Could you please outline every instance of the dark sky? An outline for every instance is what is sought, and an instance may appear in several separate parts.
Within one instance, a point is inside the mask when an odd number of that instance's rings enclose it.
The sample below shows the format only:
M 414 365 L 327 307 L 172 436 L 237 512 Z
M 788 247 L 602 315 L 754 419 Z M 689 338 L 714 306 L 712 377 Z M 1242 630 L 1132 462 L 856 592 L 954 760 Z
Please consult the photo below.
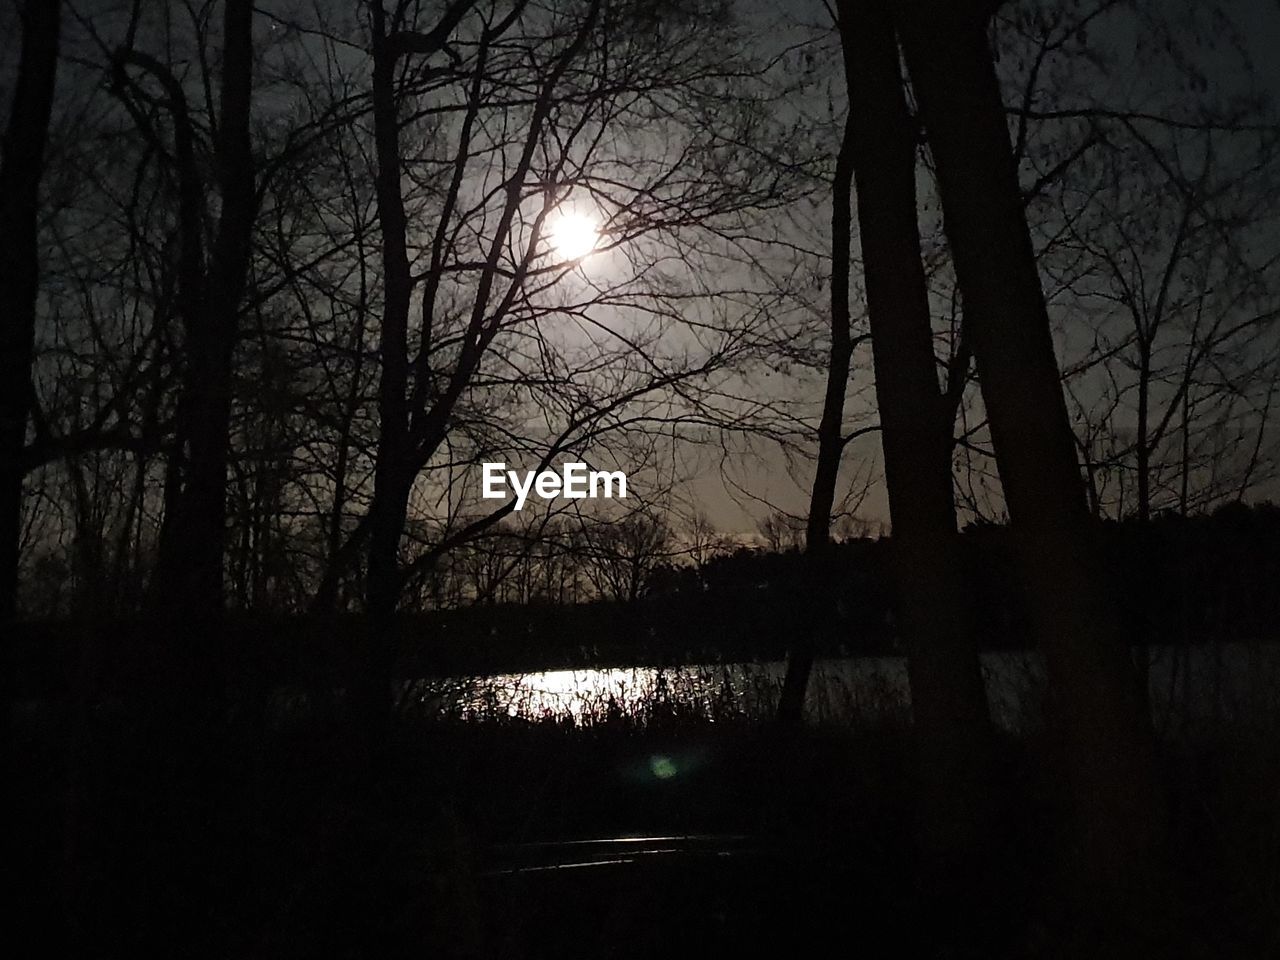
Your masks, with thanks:
M 1224 5 L 1237 25 L 1252 59 L 1258 88 L 1280 103 L 1280 61 L 1275 54 L 1280 48 L 1280 3 L 1275 0 L 1237 0 Z M 754 495 L 768 500 L 793 513 L 801 513 L 807 500 L 806 473 L 802 468 L 797 479 L 792 479 L 781 457 L 773 454 L 761 445 L 762 461 L 743 464 L 735 473 L 734 480 L 749 486 Z M 710 467 L 689 494 L 707 508 L 716 522 L 726 529 L 747 532 L 767 508 L 758 503 L 746 503 L 746 510 L 725 488 L 715 464 L 703 464 Z M 0 0 L 0 83 L 0 113 L 7 114 L 12 70 L 17 60 L 16 0 Z M 820 0 L 747 0 L 748 6 L 767 19 L 788 16 L 804 23 L 822 23 L 826 16 Z M 878 453 L 875 442 L 852 448 L 845 471 L 850 474 L 870 457 Z M 868 499 L 862 511 L 876 519 L 886 513 L 882 492 L 876 491 Z M 1222 81 L 1235 86 L 1240 76 L 1227 68 L 1227 54 L 1223 54 Z M 1186 9 L 1187 0 L 1169 0 L 1171 8 Z M 82 9 L 95 6 L 96 0 L 79 0 Z M 776 382 L 762 381 L 761 390 L 775 389 Z M 820 385 L 815 388 L 815 398 L 820 396 Z M 114 6 L 109 0 L 98 5 Z M 1215 71 L 1209 63 L 1211 78 Z

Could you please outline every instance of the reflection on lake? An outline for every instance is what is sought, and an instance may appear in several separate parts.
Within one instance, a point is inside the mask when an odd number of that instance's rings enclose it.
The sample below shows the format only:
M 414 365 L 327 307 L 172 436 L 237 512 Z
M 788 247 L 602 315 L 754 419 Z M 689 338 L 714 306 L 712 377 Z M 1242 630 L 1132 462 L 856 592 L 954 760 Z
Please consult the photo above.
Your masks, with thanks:
M 686 716 L 715 721 L 768 718 L 774 711 L 786 668 L 782 662 L 566 670 L 484 677 L 414 680 L 403 685 L 401 704 L 409 711 L 468 719 L 556 720 L 584 723 L 623 718 L 645 723 L 661 717 Z M 1151 647 L 1150 689 L 1153 718 L 1159 731 L 1184 735 L 1206 726 L 1241 720 L 1268 722 L 1275 718 L 1280 679 L 1280 646 L 1270 642 Z M 805 707 L 810 720 L 819 723 L 904 723 L 909 720 L 910 694 L 904 657 L 864 657 L 817 661 Z M 1001 728 L 1018 733 L 1036 728 L 1042 715 L 1045 676 L 1042 658 L 1032 651 L 986 653 L 981 656 L 992 718 Z

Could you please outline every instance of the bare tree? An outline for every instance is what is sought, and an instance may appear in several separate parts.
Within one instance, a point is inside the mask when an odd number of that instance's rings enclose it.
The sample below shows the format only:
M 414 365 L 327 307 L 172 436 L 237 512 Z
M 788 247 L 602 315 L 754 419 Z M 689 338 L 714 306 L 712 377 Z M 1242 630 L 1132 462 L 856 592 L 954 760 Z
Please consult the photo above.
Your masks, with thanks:
M 179 260 L 177 290 L 178 312 L 184 328 L 182 390 L 178 404 L 175 442 L 170 459 L 166 510 L 152 595 L 158 608 L 211 614 L 221 609 L 226 528 L 226 492 L 231 404 L 232 359 L 238 337 L 239 313 L 248 271 L 257 198 L 250 140 L 253 51 L 253 6 L 244 0 L 227 0 L 223 8 L 219 114 L 212 154 L 220 208 L 212 246 L 206 258 L 204 239 L 207 219 L 206 184 L 197 155 L 199 134 L 182 84 L 167 64 L 133 45 L 138 23 L 130 24 L 125 44 L 112 56 L 112 80 L 117 93 L 155 152 L 171 156 L 178 187 Z M 157 100 L 130 70 L 137 70 L 161 89 L 160 101 L 174 130 L 171 150 L 149 106 Z
M 907 65 L 935 162 L 946 223 L 1005 497 L 1015 532 L 1035 631 L 1044 648 L 1058 705 L 1077 820 L 1082 865 L 1090 879 L 1077 890 L 1094 908 L 1142 911 L 1154 881 L 1162 806 L 1156 783 L 1152 737 L 1126 649 L 1098 586 L 1090 523 L 1042 291 L 987 34 L 990 9 L 981 4 L 949 5 L 921 2 L 902 13 L 901 26 Z
M 700 584 L 705 588 L 707 584 L 706 577 L 706 570 L 711 561 L 730 552 L 733 547 L 732 539 L 721 532 L 703 510 L 696 510 L 685 525 L 680 538 L 684 546 L 684 551 L 695 570 Z
M 5 280 L 0 285 L 0 465 L 0 613 L 0 624 L 13 618 L 16 607 L 25 444 L 33 395 L 32 376 L 40 269 L 37 221 L 58 58 L 61 2 L 29 0 L 21 6 L 22 49 L 17 78 L 3 139 L 3 157 L 0 161 L 0 257 L 5 266 Z
M 593 521 L 584 521 L 583 531 L 584 547 L 588 563 L 586 575 L 595 586 L 600 596 L 622 603 L 632 603 L 643 596 L 655 569 L 675 556 L 677 551 L 670 528 L 661 520 L 636 511 L 617 519 L 598 518 Z
M 769 552 L 780 553 L 802 549 L 805 544 L 805 520 L 775 509 L 758 522 L 757 529 L 765 547 Z
M 1211 507 L 1217 497 L 1235 496 L 1241 487 L 1225 478 L 1231 467 L 1219 462 L 1221 483 L 1212 487 L 1201 484 L 1214 432 L 1222 428 L 1263 439 L 1280 308 L 1270 278 L 1277 254 L 1267 239 L 1268 197 L 1273 196 L 1277 165 L 1272 138 L 1226 130 L 1192 131 L 1159 145 L 1148 132 L 1135 128 L 1130 143 L 1114 142 L 1094 169 L 1091 216 L 1074 215 L 1060 246 L 1076 266 L 1069 278 L 1076 302 L 1093 318 L 1093 344 L 1075 365 L 1080 372 L 1069 382 L 1076 411 L 1087 428 L 1119 441 L 1107 454 L 1091 456 L 1092 473 L 1123 471 L 1132 477 L 1131 498 L 1114 503 L 1114 512 L 1147 521 L 1157 509 Z M 1247 455 L 1234 459 L 1246 488 L 1268 477 Z M 1095 497 L 1101 507 L 1109 492 L 1099 488 Z
M 938 383 L 926 273 L 921 257 L 915 184 L 917 131 L 907 108 L 892 20 L 869 4 L 851 0 L 839 6 L 850 97 L 849 125 L 856 131 L 853 163 L 886 478 L 892 526 L 892 554 L 908 662 L 914 723 L 919 745 L 925 848 L 951 858 L 950 868 L 977 857 L 985 847 L 986 808 L 990 774 L 990 734 L 982 672 L 969 630 L 968 605 L 960 567 L 952 477 L 954 406 Z

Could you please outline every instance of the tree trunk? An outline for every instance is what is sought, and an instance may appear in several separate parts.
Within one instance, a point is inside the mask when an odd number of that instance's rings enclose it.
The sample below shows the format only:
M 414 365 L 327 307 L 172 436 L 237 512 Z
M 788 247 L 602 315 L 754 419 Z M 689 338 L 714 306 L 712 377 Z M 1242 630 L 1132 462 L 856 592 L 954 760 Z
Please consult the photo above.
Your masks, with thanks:
M 990 789 L 990 729 L 981 668 L 969 632 L 968 604 L 960 571 L 951 461 L 952 439 L 951 407 L 939 387 L 926 278 L 921 257 L 915 190 L 915 131 L 907 109 L 893 25 L 887 12 L 867 0 L 841 0 L 839 8 L 850 99 L 850 121 L 857 131 L 853 159 L 886 483 L 892 524 L 891 553 L 908 664 L 920 784 L 922 852 L 940 866 L 974 866 L 984 844 L 985 795 Z
M 391 687 L 395 644 L 396 614 L 401 592 L 403 577 L 399 559 L 399 545 L 406 517 L 410 485 L 395 474 L 393 464 L 384 473 L 380 460 L 375 480 L 375 492 L 372 508 L 366 595 L 367 631 L 355 686 L 357 693 L 354 705 L 358 727 L 371 744 L 380 744 L 389 729 L 391 706 Z
M 232 359 L 238 335 L 238 314 L 246 283 L 256 205 L 253 163 L 250 150 L 250 118 L 252 71 L 252 0 L 227 0 L 224 13 L 224 39 L 219 134 L 214 155 L 222 209 L 207 276 L 205 303 L 190 304 L 197 322 L 188 322 L 186 351 L 187 373 L 181 401 L 185 411 L 187 453 L 184 479 L 163 534 L 153 601 L 159 608 L 212 617 L 221 611 L 223 592 L 223 561 L 226 537 L 226 493 L 232 389 Z
M 380 5 L 372 5 L 374 36 L 372 89 L 376 164 L 376 201 L 380 231 L 384 297 L 379 336 L 380 375 L 378 393 L 379 424 L 373 499 L 370 512 L 370 533 L 366 601 L 369 628 L 357 682 L 362 694 L 357 699 L 358 724 L 372 737 L 380 736 L 389 720 L 393 622 L 401 588 L 399 545 L 404 525 L 411 482 L 405 480 L 410 451 L 408 391 L 408 321 L 412 288 L 406 237 L 407 224 L 400 181 L 401 164 L 395 81 L 396 53 L 387 34 Z
M 22 44 L 18 74 L 3 143 L 3 164 L 0 168 L 0 260 L 5 274 L 0 285 L 0 553 L 0 625 L 9 621 L 16 613 L 23 473 L 21 463 L 32 399 L 31 369 L 34 357 L 34 339 L 39 270 L 37 215 L 40 183 L 44 170 L 44 150 L 49 128 L 57 64 L 61 4 L 55 0 L 27 0 L 22 9 Z
M 40 183 L 44 170 L 44 150 L 49 128 L 58 56 L 61 4 L 55 0 L 27 0 L 22 10 L 22 48 L 10 114 L 3 141 L 3 162 L 0 168 L 0 284 L 0 629 L 7 633 L 16 616 L 21 538 L 21 510 L 24 472 L 21 464 L 32 400 L 32 371 L 39 276 L 39 255 L 37 217 Z M 10 670 L 0 675 L 0 754 L 6 766 L 10 755 L 10 704 L 13 688 Z
M 1142 711 L 1128 651 L 1101 594 L 1091 527 L 1060 381 L 1045 301 L 1040 285 L 986 29 L 986 12 L 948 3 L 914 2 L 902 18 L 901 29 L 908 68 L 936 162 L 948 237 L 972 335 L 977 368 L 1033 625 L 1045 653 L 1076 815 L 1079 891 L 1089 909 L 1110 909 L 1122 920 L 1127 909 L 1142 906 L 1154 874 L 1162 807 L 1155 774 L 1153 737 Z
M 1138 516 L 1141 542 L 1155 542 L 1150 537 L 1151 502 L 1150 481 L 1152 442 L 1149 421 L 1150 414 L 1151 362 L 1152 344 L 1141 331 L 1138 374 L 1137 433 L 1136 443 Z M 1137 633 L 1128 640 L 1134 651 L 1133 656 L 1141 707 L 1145 714 L 1150 715 L 1150 649 L 1151 633 L 1149 625 L 1152 612 L 1153 586 L 1151 569 L 1139 570 L 1136 581 L 1139 585 L 1138 595 L 1134 599 L 1138 607 L 1135 621 Z
M 1136 475 L 1138 519 L 1145 526 L 1151 515 L 1150 472 L 1151 446 L 1149 422 L 1151 370 L 1151 345 L 1144 341 L 1140 346 L 1137 394 Z
M 853 346 L 849 305 L 851 222 L 850 202 L 853 171 L 853 145 L 856 135 L 851 119 L 846 124 L 833 179 L 831 306 L 831 342 L 823 410 L 819 426 L 819 445 L 806 529 L 805 555 L 809 573 L 807 586 L 814 598 L 806 607 L 813 619 L 814 611 L 831 600 L 830 524 L 843 448 L 843 415 Z M 791 730 L 801 723 L 806 692 L 813 664 L 815 622 L 801 625 L 789 657 L 778 709 L 779 724 Z

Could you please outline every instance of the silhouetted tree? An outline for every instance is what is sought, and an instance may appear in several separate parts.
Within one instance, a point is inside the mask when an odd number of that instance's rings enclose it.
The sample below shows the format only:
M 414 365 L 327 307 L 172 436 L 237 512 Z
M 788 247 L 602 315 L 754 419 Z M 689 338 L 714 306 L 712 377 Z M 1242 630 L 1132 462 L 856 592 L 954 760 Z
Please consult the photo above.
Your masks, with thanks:
M 584 553 L 588 563 L 586 574 L 602 597 L 624 603 L 631 603 L 643 596 L 656 569 L 662 564 L 670 561 L 675 552 L 671 531 L 663 521 L 640 513 L 631 513 L 619 519 L 600 519 L 583 526 Z
M 207 183 L 198 158 L 198 135 L 183 86 L 170 67 L 144 51 L 132 47 L 138 23 L 130 25 L 126 44 L 113 54 L 112 82 L 153 150 L 170 154 L 150 105 L 155 101 L 129 70 L 136 69 L 160 86 L 173 132 L 172 160 L 178 187 L 179 274 L 177 300 L 184 333 L 181 351 L 182 387 L 177 406 L 176 435 L 169 462 L 164 521 L 151 593 L 156 608 L 207 617 L 222 609 L 233 356 L 238 338 L 240 308 L 249 268 L 257 195 L 250 143 L 253 48 L 253 5 L 247 0 L 225 0 L 221 36 L 222 55 L 218 119 L 211 157 L 220 206 L 212 246 L 206 257 Z
M 780 510 L 774 510 L 757 523 L 757 529 L 766 549 L 777 553 L 804 549 L 806 523 L 804 518 L 798 518 Z
M 859 133 L 849 117 L 846 122 L 832 177 L 830 316 L 830 343 L 821 416 L 817 432 L 818 446 L 804 537 L 804 550 L 813 568 L 810 584 L 816 593 L 822 594 L 830 562 L 830 528 L 839 472 L 846 445 L 844 430 L 845 405 L 854 346 L 850 309 L 851 198 L 854 148 Z M 789 656 L 778 708 L 779 722 L 793 728 L 802 718 L 805 696 L 813 664 L 812 627 L 799 629 Z M 771 549 L 778 550 L 771 537 L 765 533 Z M 770 523 L 781 515 L 774 513 L 765 522 Z
M 0 261 L 3 265 L 3 279 L 0 283 L 0 624 L 13 618 L 16 607 L 25 444 L 33 395 L 32 372 L 35 339 L 37 299 L 40 287 L 40 264 L 37 221 L 58 58 L 61 4 L 58 0 L 27 0 L 21 6 L 21 53 L 0 160 Z
M 1092 906 L 1123 916 L 1132 909 L 1141 925 L 1154 880 L 1163 805 L 1156 785 L 1152 736 L 1127 651 L 1099 587 L 1093 535 L 1058 370 L 1047 312 L 1036 266 L 987 33 L 989 6 L 917 2 L 903 10 L 900 22 L 906 61 L 936 166 L 943 210 L 1004 494 L 1014 529 L 1034 629 L 1045 651 L 1076 813 L 1081 872 L 1077 891 Z
M 708 565 L 716 558 L 731 553 L 733 543 L 731 539 L 719 531 L 708 515 L 703 510 L 697 510 L 684 526 L 680 538 L 686 555 L 692 564 L 700 585 L 705 589 L 707 585 L 706 573 Z
M 899 602 L 900 628 L 907 655 L 919 763 L 925 846 L 971 868 L 987 845 L 983 812 L 990 787 L 990 735 L 982 671 L 969 633 L 968 599 L 961 574 L 952 477 L 953 407 L 939 387 L 926 276 L 921 256 L 915 186 L 917 129 L 907 109 L 892 19 L 872 2 L 845 0 L 838 6 L 850 105 L 848 122 L 855 132 L 852 155 L 887 491 L 892 525 L 891 548 Z

